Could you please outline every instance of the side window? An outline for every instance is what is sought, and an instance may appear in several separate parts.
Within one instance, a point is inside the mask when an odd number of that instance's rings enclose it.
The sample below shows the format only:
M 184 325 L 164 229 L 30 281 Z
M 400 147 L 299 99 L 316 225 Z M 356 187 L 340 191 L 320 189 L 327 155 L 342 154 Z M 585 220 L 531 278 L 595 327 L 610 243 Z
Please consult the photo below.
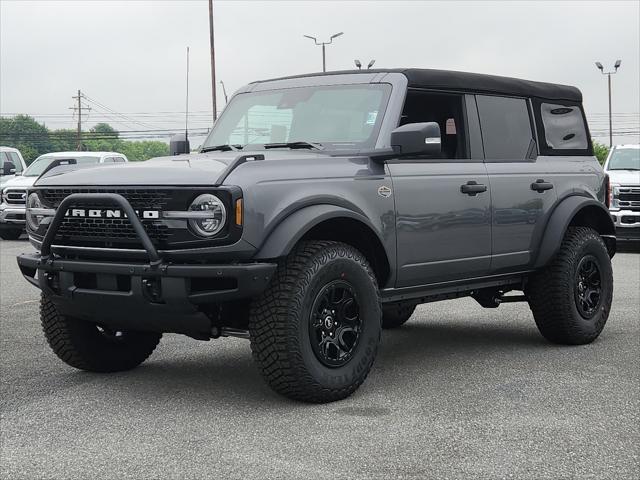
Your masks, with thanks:
M 540 116 L 542 121 L 544 132 L 544 142 L 546 147 L 552 150 L 584 150 L 588 149 L 588 139 L 586 131 L 584 119 L 580 107 L 575 105 L 564 105 L 549 103 L 540 103 Z
M 114 157 L 114 162 L 117 163 L 124 163 L 125 161 L 123 157 Z
M 441 159 L 469 159 L 463 110 L 464 102 L 463 95 L 437 93 L 410 89 L 407 94 L 400 124 L 427 122 L 436 122 L 440 125 L 442 153 Z
M 16 173 L 21 173 L 23 169 L 22 164 L 19 157 L 17 153 L 13 152 L 7 152 L 10 158 L 10 159 L 14 164 L 16 169 Z
M 114 157 L 105 157 L 102 162 L 103 163 L 114 163 Z
M 0 168 L 3 169 L 4 166 L 4 163 L 8 161 L 11 161 L 8 155 L 8 153 L 4 152 L 0 152 Z
M 531 158 L 535 151 L 535 143 L 532 132 L 530 116 L 526 100 L 515 98 L 477 95 L 476 98 L 481 126 L 486 161 L 499 160 L 523 161 Z

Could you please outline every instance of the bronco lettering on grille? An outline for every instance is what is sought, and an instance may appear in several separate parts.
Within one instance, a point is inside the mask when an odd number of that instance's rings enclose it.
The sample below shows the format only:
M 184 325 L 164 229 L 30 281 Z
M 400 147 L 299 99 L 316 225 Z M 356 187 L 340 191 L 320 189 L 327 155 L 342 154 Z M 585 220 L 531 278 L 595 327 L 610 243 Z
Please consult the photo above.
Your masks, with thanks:
M 66 213 L 66 217 L 87 218 L 126 218 L 127 216 L 125 212 L 115 209 L 69 209 Z M 138 217 L 145 219 L 158 219 L 160 216 L 160 212 L 156 210 L 135 210 Z

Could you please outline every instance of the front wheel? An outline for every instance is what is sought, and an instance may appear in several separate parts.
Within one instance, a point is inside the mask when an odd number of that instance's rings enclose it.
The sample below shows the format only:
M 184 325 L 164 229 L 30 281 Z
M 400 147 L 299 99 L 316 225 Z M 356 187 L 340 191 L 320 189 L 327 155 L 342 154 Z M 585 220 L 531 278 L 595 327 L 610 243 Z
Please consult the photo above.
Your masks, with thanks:
M 576 345 L 589 343 L 595 340 L 603 329 L 608 318 L 612 301 L 613 289 L 613 278 L 611 262 L 604 242 L 595 230 L 585 227 L 570 227 L 563 240 L 559 252 L 552 262 L 541 271 L 532 275 L 525 291 L 538 329 L 545 338 L 554 343 Z
M 280 262 L 276 275 L 267 290 L 252 303 L 249 326 L 253 355 L 266 381 L 277 392 L 292 399 L 318 403 L 334 401 L 347 397 L 357 389 L 365 379 L 374 361 L 381 333 L 381 308 L 376 279 L 365 257 L 357 250 L 346 244 L 330 241 L 309 241 L 301 244 L 285 259 Z
M 40 308 L 42 327 L 50 347 L 59 358 L 69 365 L 78 369 L 94 372 L 114 372 L 128 370 L 137 366 L 149 357 L 159 342 L 161 334 L 157 333 L 115 330 L 86 321 L 60 314 L 53 303 L 42 293 Z

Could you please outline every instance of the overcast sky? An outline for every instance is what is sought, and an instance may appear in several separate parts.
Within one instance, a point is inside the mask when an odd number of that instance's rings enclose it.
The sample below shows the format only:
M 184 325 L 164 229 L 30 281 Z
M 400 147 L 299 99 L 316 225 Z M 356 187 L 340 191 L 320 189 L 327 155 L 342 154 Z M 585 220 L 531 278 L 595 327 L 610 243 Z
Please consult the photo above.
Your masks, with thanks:
M 325 39 L 334 33 L 345 31 L 327 50 L 328 70 L 352 69 L 355 57 L 365 63 L 376 58 L 376 67 L 424 67 L 488 73 L 575 85 L 582 90 L 592 131 L 607 131 L 607 79 L 593 66 L 596 59 L 609 68 L 620 57 L 623 66 L 613 78 L 614 130 L 638 131 L 640 106 L 640 2 L 374 2 L 214 1 L 217 75 L 226 85 L 228 93 L 253 80 L 321 70 L 321 51 L 303 33 Z M 191 127 L 209 127 L 211 106 L 208 16 L 208 1 L 30 1 L 0 0 L 0 114 L 31 113 L 52 128 L 74 128 L 71 97 L 78 89 L 110 110 L 94 106 L 87 125 L 105 120 L 122 130 L 181 127 L 184 121 L 180 113 L 185 111 L 185 49 L 191 47 L 190 108 L 193 112 Z M 615 138 L 617 142 L 638 142 L 638 135 Z M 218 84 L 218 109 L 224 106 L 222 91 Z M 108 112 L 124 112 L 128 120 Z

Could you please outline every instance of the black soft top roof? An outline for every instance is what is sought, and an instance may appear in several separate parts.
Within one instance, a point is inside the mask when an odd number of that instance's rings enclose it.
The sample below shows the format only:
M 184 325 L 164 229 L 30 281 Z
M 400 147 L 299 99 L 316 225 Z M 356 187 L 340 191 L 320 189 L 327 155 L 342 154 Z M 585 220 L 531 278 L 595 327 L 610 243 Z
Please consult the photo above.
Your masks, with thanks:
M 441 89 L 531 97 L 535 97 L 553 100 L 564 100 L 578 103 L 582 103 L 582 95 L 579 89 L 575 87 L 499 76 L 474 73 L 442 70 L 409 68 L 405 69 L 382 69 L 337 71 L 322 73 L 314 73 L 274 79 L 279 80 L 328 75 L 353 74 L 390 73 L 401 73 L 406 76 L 410 87 L 434 88 Z

